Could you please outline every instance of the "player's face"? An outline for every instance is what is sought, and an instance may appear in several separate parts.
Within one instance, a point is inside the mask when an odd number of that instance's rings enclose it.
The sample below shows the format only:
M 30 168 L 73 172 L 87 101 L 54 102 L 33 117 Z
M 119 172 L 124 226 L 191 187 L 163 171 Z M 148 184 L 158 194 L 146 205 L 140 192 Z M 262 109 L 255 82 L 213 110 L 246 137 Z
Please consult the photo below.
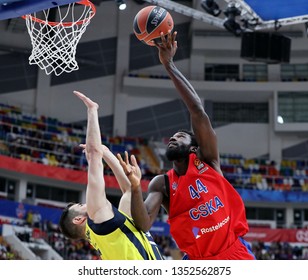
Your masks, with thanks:
M 184 159 L 189 156 L 191 143 L 191 136 L 188 134 L 184 132 L 178 132 L 172 136 L 169 140 L 166 151 L 166 157 L 167 157 L 169 161 L 179 160 Z

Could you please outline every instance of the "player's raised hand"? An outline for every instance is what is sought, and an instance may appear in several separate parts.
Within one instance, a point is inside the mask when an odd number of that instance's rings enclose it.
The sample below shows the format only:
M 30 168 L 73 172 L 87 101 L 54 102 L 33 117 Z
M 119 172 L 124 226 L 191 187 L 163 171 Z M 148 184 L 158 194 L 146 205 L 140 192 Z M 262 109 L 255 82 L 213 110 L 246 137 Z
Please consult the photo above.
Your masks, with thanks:
M 159 58 L 161 63 L 165 65 L 167 63 L 169 63 L 173 61 L 173 58 L 177 50 L 177 44 L 176 37 L 177 33 L 176 31 L 172 33 L 172 32 L 173 31 L 169 30 L 167 35 L 165 36 L 162 31 L 161 34 L 161 42 L 157 43 L 159 42 L 155 41 L 155 44 L 159 51 Z
M 95 102 L 93 101 L 88 97 L 82 93 L 78 91 L 73 91 L 73 92 L 78 98 L 82 100 L 89 110 L 90 109 L 98 109 L 99 107 L 99 105 Z
M 104 157 L 104 155 L 108 152 L 110 152 L 109 148 L 106 146 L 102 144 L 100 147 L 99 151 L 102 157 L 103 159 Z M 86 144 L 79 144 L 79 147 L 82 148 L 84 153 L 86 152 Z
M 135 189 L 139 187 L 140 185 L 141 178 L 142 176 L 141 171 L 137 163 L 137 161 L 134 155 L 131 155 L 130 158 L 131 164 L 129 161 L 129 157 L 127 151 L 125 151 L 125 160 L 123 160 L 122 156 L 119 154 L 117 154 L 117 157 L 123 169 L 131 184 L 132 189 Z

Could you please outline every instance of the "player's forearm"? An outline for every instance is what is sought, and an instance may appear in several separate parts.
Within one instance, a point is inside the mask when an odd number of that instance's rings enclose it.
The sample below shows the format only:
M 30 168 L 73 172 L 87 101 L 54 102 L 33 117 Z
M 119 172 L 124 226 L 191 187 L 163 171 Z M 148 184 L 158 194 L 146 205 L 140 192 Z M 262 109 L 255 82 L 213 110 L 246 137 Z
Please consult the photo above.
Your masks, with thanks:
M 150 217 L 145 206 L 142 194 L 141 187 L 137 189 L 132 190 L 131 195 L 131 211 L 132 217 L 136 225 L 140 230 L 147 231 L 151 228 L 151 222 Z
M 98 114 L 97 109 L 91 108 L 92 109 L 88 109 L 88 119 L 87 126 L 86 145 L 86 149 L 88 153 L 95 152 L 99 153 L 100 152 L 101 142 L 101 137 L 99 125 L 98 120 Z
M 173 61 L 164 64 L 165 68 L 167 71 L 169 76 L 173 82 L 182 99 L 188 108 L 191 114 L 198 113 L 196 112 L 202 111 L 203 113 L 203 107 L 200 98 L 190 83 L 185 77 L 178 69 L 173 62 Z

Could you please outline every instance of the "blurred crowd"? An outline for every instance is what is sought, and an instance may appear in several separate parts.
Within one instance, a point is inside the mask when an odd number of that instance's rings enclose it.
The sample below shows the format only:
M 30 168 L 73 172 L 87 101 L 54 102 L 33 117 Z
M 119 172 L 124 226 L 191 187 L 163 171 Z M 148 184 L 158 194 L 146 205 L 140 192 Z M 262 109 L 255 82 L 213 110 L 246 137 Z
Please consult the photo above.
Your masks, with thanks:
M 11 246 L 6 242 L 2 236 L 0 236 L 0 260 L 21 260 L 21 258 L 17 252 L 11 248 Z
M 100 257 L 95 249 L 85 240 L 79 240 L 75 241 L 67 239 L 59 230 L 58 226 L 47 222 L 45 226 L 40 222 L 34 227 L 33 222 L 31 225 L 25 220 L 24 224 L 19 224 L 19 226 L 24 226 L 25 231 L 16 233 L 16 235 L 22 242 L 36 242 L 37 239 L 42 239 L 48 243 L 64 260 L 99 260 Z M 251 243 L 252 250 L 258 260 L 308 260 L 308 246 L 286 243 L 288 242 L 277 242 L 267 243 L 256 241 Z M 154 232 L 153 237 L 159 248 L 162 254 L 166 260 L 181 259 L 183 255 L 178 249 L 174 241 L 170 235 L 167 236 L 157 235 Z M 0 259 L 11 260 L 21 259 L 18 252 L 14 251 L 1 235 L 0 238 Z M 29 233 L 29 229 L 32 229 L 32 234 Z
M 257 242 L 257 241 L 252 243 L 252 249 L 255 255 L 258 260 L 308 260 L 308 244 L 305 246 L 292 245 L 286 242 L 275 242 L 266 244 L 263 242 Z

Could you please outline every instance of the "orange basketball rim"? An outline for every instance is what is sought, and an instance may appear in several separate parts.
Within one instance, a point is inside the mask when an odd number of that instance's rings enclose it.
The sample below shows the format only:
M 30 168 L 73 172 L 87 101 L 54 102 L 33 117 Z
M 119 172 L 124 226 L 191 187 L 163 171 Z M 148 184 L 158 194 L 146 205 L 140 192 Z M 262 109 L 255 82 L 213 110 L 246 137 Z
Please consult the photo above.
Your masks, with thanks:
M 74 25 L 79 25 L 83 24 L 88 21 L 89 21 L 93 18 L 96 13 L 96 8 L 94 4 L 88 0 L 81 0 L 81 1 L 74 3 L 71 5 L 77 4 L 86 6 L 90 8 L 91 10 L 91 12 L 87 14 L 89 15 L 83 18 L 81 17 L 76 21 L 71 21 L 61 22 L 63 21 L 57 22 L 49 21 L 45 18 L 46 19 L 41 19 L 33 15 L 25 15 L 21 17 L 25 19 L 27 17 L 31 20 L 36 22 L 38 23 L 45 24 L 51 26 L 58 26 L 56 25 L 66 26 L 68 27 Z M 73 9 L 71 9 L 72 14 L 73 13 Z

